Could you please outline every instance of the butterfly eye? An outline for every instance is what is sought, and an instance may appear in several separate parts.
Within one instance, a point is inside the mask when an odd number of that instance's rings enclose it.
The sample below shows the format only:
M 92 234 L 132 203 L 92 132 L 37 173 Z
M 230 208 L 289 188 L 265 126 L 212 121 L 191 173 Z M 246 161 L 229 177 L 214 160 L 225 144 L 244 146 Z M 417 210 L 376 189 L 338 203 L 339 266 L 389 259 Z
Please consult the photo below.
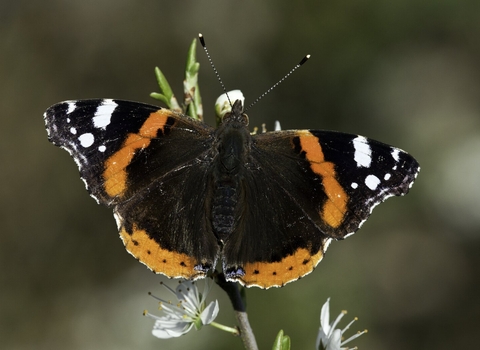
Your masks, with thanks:
M 248 114 L 242 113 L 241 116 L 241 120 L 240 120 L 243 125 L 248 126 L 249 124 L 249 119 L 247 115 Z

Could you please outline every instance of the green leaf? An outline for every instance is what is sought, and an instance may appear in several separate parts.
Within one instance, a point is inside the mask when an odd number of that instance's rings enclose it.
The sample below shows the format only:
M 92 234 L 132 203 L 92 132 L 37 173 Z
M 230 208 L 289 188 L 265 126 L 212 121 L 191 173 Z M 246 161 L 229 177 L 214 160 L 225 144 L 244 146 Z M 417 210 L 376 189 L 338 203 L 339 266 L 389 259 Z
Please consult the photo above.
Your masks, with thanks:
M 196 62 L 196 46 L 197 40 L 195 37 L 192 42 L 189 48 L 189 50 L 187 54 L 186 71 L 188 74 L 193 75 L 197 74 L 200 66 L 198 62 Z
M 155 99 L 159 100 L 165 104 L 166 104 L 168 108 L 170 108 L 169 103 L 170 103 L 169 99 L 165 96 L 159 93 L 152 92 L 151 94 L 150 92 L 150 97 L 154 98 Z
M 150 96 L 161 101 L 166 104 L 168 108 L 174 110 L 181 111 L 181 109 L 165 76 L 158 67 L 155 67 L 155 74 L 160 91 L 160 93 L 151 93 Z
M 179 105 L 175 96 L 166 78 L 162 72 L 157 66 L 155 69 L 155 75 L 160 91 L 151 93 L 150 96 L 155 99 L 159 100 L 165 104 L 168 108 L 187 115 L 195 119 L 203 120 L 203 108 L 198 81 L 198 77 L 200 65 L 196 60 L 196 45 L 197 39 L 194 39 L 189 48 L 187 55 L 187 61 L 185 71 L 185 78 L 183 82 L 184 90 L 184 97 L 183 108 Z
M 290 350 L 291 346 L 290 337 L 284 334 L 283 330 L 280 330 L 279 333 L 278 333 L 273 345 L 272 350 Z
M 193 118 L 201 120 L 203 119 L 203 108 L 198 81 L 198 77 L 200 65 L 196 60 L 196 47 L 197 39 L 194 39 L 191 44 L 187 56 L 187 61 L 185 71 L 184 90 L 185 106 L 187 106 L 187 114 Z

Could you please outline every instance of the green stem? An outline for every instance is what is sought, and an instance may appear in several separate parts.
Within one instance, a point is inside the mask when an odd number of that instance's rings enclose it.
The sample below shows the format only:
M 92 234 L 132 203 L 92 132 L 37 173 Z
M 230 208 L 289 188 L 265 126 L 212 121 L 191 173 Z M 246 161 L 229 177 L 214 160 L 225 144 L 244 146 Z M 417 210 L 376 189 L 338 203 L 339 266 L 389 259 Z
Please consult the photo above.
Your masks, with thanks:
M 237 336 L 240 335 L 239 330 L 236 328 L 230 327 L 220 324 L 216 322 L 212 322 L 208 325 L 210 325 L 217 328 L 227 332 L 232 333 L 232 334 Z

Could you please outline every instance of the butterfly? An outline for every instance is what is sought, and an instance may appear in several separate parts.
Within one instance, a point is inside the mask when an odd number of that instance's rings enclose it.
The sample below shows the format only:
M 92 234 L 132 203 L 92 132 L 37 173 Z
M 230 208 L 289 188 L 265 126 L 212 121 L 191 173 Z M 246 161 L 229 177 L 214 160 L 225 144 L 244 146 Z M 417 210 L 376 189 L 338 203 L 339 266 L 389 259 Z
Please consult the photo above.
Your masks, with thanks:
M 357 135 L 332 131 L 312 130 L 292 130 L 268 132 L 252 135 L 248 129 L 249 118 L 243 111 L 242 101 L 237 99 L 217 129 L 172 110 L 141 103 L 111 99 L 94 99 L 61 102 L 48 108 L 44 115 L 49 141 L 68 151 L 75 161 L 90 194 L 97 202 L 113 209 L 120 236 L 127 250 L 137 259 L 155 272 L 174 278 L 198 279 L 204 277 L 220 263 L 227 281 L 237 281 L 243 285 L 265 288 L 282 286 L 311 272 L 322 259 L 331 241 L 343 239 L 357 231 L 370 215 L 374 207 L 389 197 L 403 195 L 409 191 L 420 169 L 416 159 L 400 149 Z

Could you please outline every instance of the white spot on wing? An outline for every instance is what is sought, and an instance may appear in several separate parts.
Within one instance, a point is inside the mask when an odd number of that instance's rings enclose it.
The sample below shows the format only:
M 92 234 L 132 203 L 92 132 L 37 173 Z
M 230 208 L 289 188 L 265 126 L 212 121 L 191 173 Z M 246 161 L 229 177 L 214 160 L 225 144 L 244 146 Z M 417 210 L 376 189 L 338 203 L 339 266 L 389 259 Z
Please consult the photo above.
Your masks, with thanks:
M 414 176 L 415 178 L 416 179 L 420 171 L 420 166 L 419 168 L 418 166 L 417 171 Z M 413 185 L 414 181 L 411 181 L 409 184 L 409 188 L 411 188 Z
M 114 211 L 114 216 L 117 226 L 118 230 L 119 229 L 122 227 L 124 220 L 121 216 L 117 211 Z
M 107 99 L 102 102 L 102 104 L 98 106 L 94 116 L 93 118 L 93 122 L 95 127 L 104 129 L 110 124 L 111 118 L 112 115 L 115 109 L 118 105 L 110 99 Z
M 76 128 L 72 127 L 70 129 L 70 133 L 74 134 L 74 136 L 77 132 Z
M 344 239 L 349 237 L 353 235 L 356 231 L 352 232 L 351 232 L 347 234 L 343 237 Z
M 325 253 L 329 246 L 332 240 L 333 239 L 329 238 L 325 240 L 324 243 L 323 253 Z
M 368 175 L 365 179 L 365 183 L 368 188 L 372 190 L 376 190 L 378 185 L 380 184 L 380 182 L 379 178 L 374 175 Z
M 105 145 L 104 145 L 102 145 L 98 147 L 98 150 L 103 153 L 104 151 L 105 153 L 106 147 Z
M 76 108 L 76 103 L 72 101 L 73 102 L 68 102 L 68 106 L 67 113 L 68 114 L 72 113 Z M 67 122 L 71 121 L 68 118 L 67 117 Z
M 353 140 L 353 145 L 355 149 L 354 159 L 357 163 L 357 167 L 364 167 L 369 168 L 371 164 L 372 159 L 371 158 L 371 149 L 367 139 L 363 136 L 359 136 L 354 139 Z
M 385 173 L 384 180 L 389 180 L 391 178 L 391 174 L 390 173 L 387 173 L 386 175 Z
M 78 139 L 79 140 L 81 145 L 85 148 L 90 147 L 94 142 L 94 138 L 93 134 L 89 133 L 86 133 L 79 136 Z
M 353 183 L 352 181 L 351 186 L 353 189 L 357 189 L 358 187 L 358 183 L 354 182 Z
M 395 161 L 398 162 L 399 160 L 399 154 L 400 150 L 396 148 L 393 148 L 391 152 L 391 154 Z

